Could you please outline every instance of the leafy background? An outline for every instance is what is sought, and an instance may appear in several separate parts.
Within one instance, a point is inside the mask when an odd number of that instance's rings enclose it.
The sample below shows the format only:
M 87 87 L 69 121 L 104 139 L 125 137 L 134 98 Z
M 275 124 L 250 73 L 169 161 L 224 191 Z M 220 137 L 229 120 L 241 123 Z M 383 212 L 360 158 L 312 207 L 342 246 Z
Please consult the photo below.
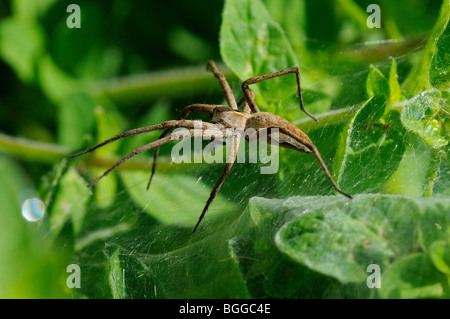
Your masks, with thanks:
M 0 296 L 4 298 L 419 298 L 450 298 L 450 247 L 449 68 L 449 33 L 450 1 L 403 0 L 399 1 L 327 0 L 256 0 L 135 2 L 125 1 L 80 1 L 82 29 L 69 29 L 66 25 L 68 1 L 42 0 L 19 0 L 0 3 L 0 195 L 2 221 L 0 225 Z M 153 133 L 135 137 L 107 146 L 86 157 L 72 161 L 68 155 L 126 129 L 153 124 L 176 117 L 181 108 L 192 103 L 225 103 L 218 84 L 204 66 L 208 59 L 216 60 L 240 99 L 239 81 L 299 64 L 306 108 L 320 119 L 318 125 L 299 111 L 294 78 L 288 76 L 267 81 L 255 86 L 258 106 L 293 121 L 311 137 L 342 188 L 355 196 L 352 201 L 335 194 L 313 156 L 280 149 L 280 169 L 276 175 L 259 175 L 260 164 L 236 164 L 197 234 L 190 232 L 221 170 L 220 164 L 171 164 L 170 147 L 164 147 L 151 190 L 145 191 L 152 153 L 139 155 L 89 190 L 85 185 L 114 163 L 116 158 L 158 136 Z M 46 217 L 36 223 L 27 223 L 21 216 L 21 204 L 29 197 L 40 197 L 47 205 Z M 381 5 L 382 28 L 368 29 L 366 7 L 371 3 Z M 369 264 L 379 264 L 382 273 L 380 289 L 369 289 L 366 282 Z M 68 289 L 66 282 L 69 264 L 81 266 L 81 288 Z

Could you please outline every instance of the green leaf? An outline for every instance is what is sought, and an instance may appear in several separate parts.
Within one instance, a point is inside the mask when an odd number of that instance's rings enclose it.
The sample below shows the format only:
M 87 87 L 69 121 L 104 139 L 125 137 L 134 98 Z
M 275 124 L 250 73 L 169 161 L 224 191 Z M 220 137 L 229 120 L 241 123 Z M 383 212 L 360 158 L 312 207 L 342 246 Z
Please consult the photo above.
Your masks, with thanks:
M 429 247 L 430 258 L 437 269 L 448 276 L 450 276 L 450 246 L 449 242 L 441 241 L 436 241 Z
M 149 172 L 121 172 L 120 175 L 124 183 L 127 190 L 135 202 L 141 207 L 150 215 L 159 221 L 165 224 L 192 227 L 196 224 L 210 194 L 212 187 L 206 185 L 199 179 L 188 175 L 156 173 L 153 179 L 151 187 L 149 191 L 145 190 L 149 177 Z M 208 210 L 205 219 L 214 219 L 215 216 L 232 212 L 235 208 L 234 204 L 226 199 L 219 193 Z
M 332 297 L 343 296 L 340 283 L 336 280 L 324 276 L 297 263 L 287 256 L 280 253 L 273 243 L 273 233 L 268 243 L 270 223 L 276 220 L 278 225 L 290 213 L 288 207 L 292 204 L 286 203 L 277 211 L 276 205 L 270 205 L 278 212 L 266 220 L 258 220 L 257 231 L 248 228 L 240 237 L 232 239 L 233 251 L 236 256 L 235 260 L 239 267 L 241 275 L 252 298 L 303 298 Z M 249 206 L 251 214 L 258 215 L 260 210 L 264 210 L 265 204 L 269 203 L 270 199 L 258 198 L 253 198 Z M 312 202 L 319 202 L 318 198 L 295 197 L 287 200 L 296 206 L 310 206 Z M 282 203 L 284 200 L 276 200 Z
M 262 237 L 264 239 L 270 244 L 273 244 L 274 236 L 277 230 L 288 220 L 292 217 L 288 210 L 284 208 L 283 204 L 286 200 L 276 199 L 270 199 L 255 197 L 249 200 L 249 212 L 252 220 L 259 229 Z M 309 201 L 306 201 L 306 205 L 308 205 Z
M 245 277 L 241 271 L 242 263 L 245 263 L 246 259 L 247 258 L 251 259 L 251 257 L 248 257 L 248 251 L 242 248 L 242 244 L 239 237 L 230 239 L 228 242 L 229 252 L 230 257 L 229 261 L 231 265 L 230 266 L 237 275 L 235 280 L 241 283 L 237 286 L 241 287 L 240 295 L 244 298 L 251 298 L 250 294 L 247 287 Z M 242 254 L 244 250 L 246 254 Z
M 40 26 L 33 21 L 27 20 L 20 20 L 15 17 L 9 17 L 2 20 L 0 24 L 0 55 L 4 61 L 8 63 L 14 70 L 23 82 L 30 82 L 34 80 L 36 64 L 42 53 L 44 38 L 43 32 Z
M 430 81 L 433 87 L 439 88 L 440 90 L 448 89 L 449 85 L 450 65 L 450 28 L 448 24 L 450 13 L 450 11 L 447 7 L 447 25 L 444 30 L 441 34 L 436 44 L 436 51 L 433 57 L 430 69 Z
M 97 128 L 97 142 L 99 143 L 123 131 L 124 127 L 123 123 L 124 121 L 122 117 L 116 110 L 99 106 L 94 107 L 94 115 L 96 120 Z M 119 147 L 119 143 L 111 143 L 99 149 L 96 153 L 102 156 L 113 156 Z
M 89 136 L 95 123 L 94 110 L 97 104 L 95 100 L 88 94 L 82 91 L 67 95 L 62 102 L 61 100 L 60 108 L 58 114 L 58 139 L 60 144 L 65 145 L 73 149 L 79 148 L 85 144 L 85 139 Z
M 160 100 L 155 102 L 150 109 L 140 118 L 135 127 L 141 127 L 158 124 L 164 121 L 172 119 L 170 112 L 170 104 L 165 100 Z M 121 148 L 120 150 L 123 155 L 127 154 L 137 148 L 141 146 L 151 142 L 157 140 L 162 133 L 159 131 L 155 131 L 144 134 L 139 134 L 127 140 L 122 142 Z M 111 136 L 121 131 L 120 129 L 111 135 Z M 163 146 L 163 148 L 161 148 L 161 152 L 165 151 Z M 151 158 L 151 154 L 146 154 Z
M 397 64 L 395 58 L 392 58 L 391 66 L 389 76 L 389 89 L 390 93 L 389 104 L 400 102 L 403 98 L 398 80 L 397 68 Z
M 355 259 L 366 259 L 372 255 L 374 259 L 370 263 L 379 263 L 392 257 L 393 253 L 389 250 L 385 243 L 367 228 L 336 210 L 328 210 L 329 214 L 322 212 L 313 213 L 289 223 L 281 229 L 277 241 L 278 246 L 281 251 L 310 268 L 326 275 L 332 276 L 343 282 L 362 282 L 365 277 L 364 269 Z M 364 243 L 370 239 L 371 251 L 364 249 Z M 356 258 L 351 257 L 356 252 Z
M 413 202 L 403 199 L 386 196 L 362 196 L 357 198 L 345 205 L 332 205 L 309 209 L 307 213 L 285 224 L 276 234 L 276 244 L 279 249 L 296 261 L 318 272 L 335 278 L 342 282 L 362 282 L 367 278 L 366 267 L 371 264 L 378 264 L 382 269 L 388 266 L 391 260 L 412 251 L 417 244 L 417 206 Z
M 375 66 L 371 65 L 370 67 L 368 76 L 366 82 L 366 89 L 368 97 L 373 97 L 377 95 L 382 95 L 389 99 L 390 93 L 390 87 L 388 82 L 382 73 Z
M 450 0 L 443 0 L 441 10 L 432 32 L 419 60 L 404 83 L 403 87 L 408 97 L 411 97 L 425 91 L 432 89 L 432 86 L 442 87 L 448 81 L 449 57 L 448 51 L 449 49 L 449 28 L 448 26 L 450 18 Z
M 403 194 L 413 196 L 431 196 L 434 185 L 437 177 L 436 175 L 439 169 L 439 163 L 437 151 L 429 146 L 426 142 L 421 139 L 416 135 L 411 133 L 405 133 L 404 142 L 406 145 L 402 160 L 396 170 L 385 183 L 382 187 L 383 192 L 394 194 Z
M 450 147 L 448 143 L 447 145 L 440 153 L 440 161 L 438 171 L 438 176 L 437 176 L 433 186 L 433 195 L 443 196 L 450 195 Z
M 220 44 L 222 59 L 233 72 L 243 81 L 249 78 L 274 72 L 298 65 L 293 49 L 281 27 L 273 20 L 261 0 L 226 0 L 220 34 Z M 257 103 L 267 111 L 280 114 L 290 120 L 300 114 L 295 75 L 292 74 L 268 80 L 252 86 L 256 93 Z
M 123 120 L 117 112 L 111 109 L 108 109 L 98 106 L 94 110 L 94 114 L 96 119 L 98 135 L 97 144 L 123 131 Z M 117 177 L 115 172 L 111 172 L 110 177 L 103 182 L 96 185 L 95 191 L 95 195 L 98 206 L 103 207 L 107 207 L 112 204 L 117 188 Z M 120 144 L 118 143 L 110 143 L 96 151 L 96 156 L 112 157 L 114 155 Z M 104 172 L 104 168 L 96 168 L 92 170 L 92 175 L 99 176 Z
M 74 168 L 70 168 L 62 177 L 59 183 L 59 189 L 56 195 L 50 211 L 50 227 L 53 239 L 58 235 L 68 220 L 71 220 L 74 234 L 77 235 L 83 230 L 83 223 L 87 207 L 86 207 L 91 191 L 86 187 L 87 183 L 78 173 Z
M 249 212 L 252 220 L 260 231 L 260 235 L 270 245 L 274 244 L 274 237 L 278 230 L 287 222 L 296 217 L 300 216 L 312 208 L 319 208 L 331 206 L 341 207 L 345 202 L 347 200 L 340 196 L 311 196 L 307 197 L 303 196 L 296 196 L 285 199 L 269 199 L 258 197 L 250 198 L 249 205 Z
M 11 0 L 13 11 L 15 16 L 22 20 L 37 20 L 42 17 L 45 13 L 57 0 Z
M 302 0 L 264 0 L 265 3 L 274 20 L 278 22 L 285 31 L 297 55 L 299 61 L 303 62 L 309 58 L 309 52 L 307 51 L 306 40 L 307 18 L 306 1 Z
M 439 148 L 447 144 L 448 140 L 443 134 L 443 122 L 438 119 L 439 113 L 444 105 L 444 101 L 439 91 L 435 90 L 427 91 L 415 96 L 404 104 L 401 114 L 401 120 L 406 129 L 416 134 L 429 144 L 432 148 Z
M 426 206 L 425 212 L 420 222 L 420 240 L 422 249 L 426 252 L 430 250 L 433 243 L 442 241 L 444 242 L 448 242 L 450 235 L 450 216 L 448 213 L 450 210 L 450 203 L 448 197 L 444 197 L 443 200 L 437 201 L 434 205 L 430 205 Z
M 355 1 L 351 0 L 337 0 L 338 4 L 342 9 L 349 17 L 358 27 L 359 29 L 363 30 L 367 28 L 367 15 L 366 13 Z
M 139 282 L 148 281 L 152 285 L 131 287 L 127 290 L 137 296 L 144 296 L 158 298 L 249 298 L 246 284 L 242 279 L 239 269 L 236 264 L 237 259 L 242 260 L 245 256 L 235 255 L 233 240 L 230 248 L 230 238 L 234 238 L 250 228 L 245 214 L 235 220 L 236 216 L 227 215 L 225 220 L 210 221 L 207 228 L 199 229 L 196 234 L 192 235 L 191 229 L 167 226 L 154 228 L 142 227 L 130 237 L 131 246 L 121 248 L 121 255 L 129 256 L 145 268 L 145 272 L 138 272 L 141 278 Z M 136 236 L 142 240 L 150 241 L 152 245 L 135 245 Z M 125 273 L 136 273 L 135 269 L 129 266 L 125 268 Z M 158 238 L 164 238 L 164 241 L 154 240 Z
M 279 193 L 287 196 L 302 195 L 327 195 L 332 194 L 334 190 L 315 157 L 311 154 L 302 153 L 291 149 L 280 148 L 279 171 L 278 170 L 279 181 L 277 189 Z M 338 112 L 328 118 L 321 118 L 317 123 L 309 119 L 306 127 L 303 123 L 297 126 L 304 131 L 315 145 L 319 151 L 327 167 L 331 169 L 339 142 L 340 136 L 346 122 L 353 117 L 354 111 Z
M 82 85 L 81 81 L 79 81 L 63 71 L 53 60 L 51 56 L 47 54 L 38 61 L 38 78 L 39 84 L 49 100 L 51 100 L 54 104 L 59 105 L 65 102 L 69 98 L 71 94 L 80 90 Z
M 436 269 L 428 256 L 424 254 L 411 254 L 397 261 L 382 274 L 380 294 L 382 298 L 392 299 L 435 298 L 443 298 L 445 291 L 446 277 Z
M 104 252 L 108 260 L 108 264 L 109 268 L 108 270 L 109 274 L 108 278 L 112 296 L 115 299 L 127 299 L 127 294 L 125 282 L 125 273 L 122 267 L 120 257 L 120 249 L 118 248 L 109 256 L 106 251 Z
M 343 190 L 351 193 L 359 193 L 373 191 L 379 189 L 384 182 L 395 172 L 402 158 L 405 147 L 402 129 L 398 117 L 398 113 L 394 111 L 389 113 L 386 119 L 382 120 L 386 105 L 386 97 L 378 95 L 371 98 L 365 103 L 361 107 L 342 132 L 341 139 L 334 162 L 334 171 L 337 176 L 338 183 Z

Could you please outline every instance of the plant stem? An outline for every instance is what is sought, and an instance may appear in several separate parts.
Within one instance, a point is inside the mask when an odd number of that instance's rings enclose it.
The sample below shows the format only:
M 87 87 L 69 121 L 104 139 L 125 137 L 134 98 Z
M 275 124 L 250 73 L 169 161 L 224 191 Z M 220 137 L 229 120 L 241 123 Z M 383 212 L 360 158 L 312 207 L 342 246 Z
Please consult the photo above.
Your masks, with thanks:
M 214 77 L 211 72 L 207 71 L 206 66 L 188 67 L 142 74 L 133 75 L 99 82 L 93 85 L 92 89 L 95 97 L 100 97 L 105 96 L 111 99 L 119 105 L 125 105 L 130 103 L 144 101 L 162 96 L 179 97 L 186 97 L 190 96 L 213 89 L 220 90 L 220 86 Z M 234 74 L 222 63 L 218 63 L 218 67 L 226 78 L 230 81 L 236 78 Z
M 53 144 L 34 141 L 23 138 L 13 137 L 0 133 L 0 150 L 4 151 L 19 158 L 41 163 L 54 163 L 62 159 L 68 155 L 69 150 L 65 147 Z
M 0 151 L 3 151 L 18 158 L 37 163 L 52 164 L 70 156 L 70 152 L 68 148 L 59 145 L 34 141 L 28 139 L 9 136 L 4 134 L 0 133 Z M 172 164 L 168 157 L 161 157 L 158 161 L 158 170 L 163 171 L 186 171 L 197 168 L 203 165 L 202 163 L 188 163 Z M 94 167 L 99 167 L 110 168 L 119 158 L 105 157 L 99 157 L 94 155 L 88 157 L 85 161 L 86 165 Z M 152 162 L 148 160 L 129 160 L 118 167 L 117 170 L 150 170 Z

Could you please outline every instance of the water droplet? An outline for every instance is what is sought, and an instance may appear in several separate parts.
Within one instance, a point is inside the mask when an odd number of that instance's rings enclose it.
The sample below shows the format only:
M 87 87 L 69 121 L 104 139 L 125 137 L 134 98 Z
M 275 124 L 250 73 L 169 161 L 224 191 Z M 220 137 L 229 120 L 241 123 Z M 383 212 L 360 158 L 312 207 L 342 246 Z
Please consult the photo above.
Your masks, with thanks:
M 41 199 L 37 198 L 32 198 L 25 200 L 25 201 L 22 206 L 22 215 L 27 221 L 31 222 L 35 222 L 43 218 L 46 208 L 44 203 Z

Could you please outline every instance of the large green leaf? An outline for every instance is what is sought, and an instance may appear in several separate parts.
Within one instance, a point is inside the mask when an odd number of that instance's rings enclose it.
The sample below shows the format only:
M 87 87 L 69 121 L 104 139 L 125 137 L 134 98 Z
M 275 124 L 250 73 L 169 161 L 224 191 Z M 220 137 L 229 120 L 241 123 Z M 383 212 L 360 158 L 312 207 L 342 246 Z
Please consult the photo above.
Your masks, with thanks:
M 56 237 L 69 219 L 72 223 L 74 234 L 77 235 L 83 230 L 83 222 L 87 208 L 87 203 L 91 193 L 91 190 L 86 187 L 86 182 L 74 168 L 70 168 L 61 178 L 58 182 L 58 186 L 59 188 L 51 207 L 50 214 L 50 229 L 53 237 Z
M 392 111 L 383 121 L 382 119 L 386 106 L 386 97 L 382 95 L 377 95 L 372 97 L 366 102 L 361 107 L 342 132 L 340 144 L 334 162 L 334 171 L 337 176 L 338 183 L 343 190 L 352 193 L 370 192 L 379 189 L 384 182 L 395 172 L 402 158 L 405 146 L 402 129 L 398 117 L 398 112 Z
M 276 236 L 276 244 L 281 251 L 300 263 L 316 271 L 336 278 L 342 282 L 363 282 L 367 277 L 366 268 L 371 264 L 378 264 L 382 269 L 387 267 L 392 259 L 412 251 L 417 244 L 417 208 L 415 204 L 406 200 L 401 201 L 391 197 L 365 196 L 356 198 L 348 204 L 343 206 L 334 204 L 316 209 L 285 224 L 278 232 Z
M 273 20 L 265 7 L 260 0 L 227 0 L 224 7 L 222 24 L 220 34 L 220 45 L 222 58 L 229 68 L 243 81 L 249 78 L 274 72 L 298 65 L 293 49 L 282 28 Z M 253 87 L 257 93 L 257 102 L 267 111 L 277 113 L 291 120 L 299 117 L 300 112 L 295 74 L 285 76 L 264 81 Z
M 403 87 L 408 97 L 411 97 L 425 91 L 432 89 L 433 86 L 444 88 L 448 87 L 449 55 L 450 38 L 449 36 L 450 4 L 450 0 L 443 0 L 439 17 L 437 20 L 419 61 L 414 68 L 403 85 Z
M 369 72 L 366 83 L 366 87 L 367 93 L 369 97 L 373 97 L 377 95 L 383 95 L 387 98 L 389 98 L 390 94 L 390 88 L 389 83 L 381 72 L 381 71 L 376 68 L 375 66 L 371 65 L 369 71 Z
M 450 213 L 449 215 L 450 207 L 448 201 L 436 201 L 436 203 L 425 206 L 425 212 L 420 222 L 420 233 L 421 245 L 424 250 L 428 251 L 431 245 L 436 242 L 440 241 L 447 242 L 450 237 Z
M 439 158 L 435 149 L 431 148 L 428 144 L 413 133 L 406 133 L 404 140 L 406 145 L 403 157 L 396 171 L 390 177 L 382 187 L 382 191 L 393 194 L 403 194 L 413 196 L 431 196 L 435 184 L 437 179 L 437 173 L 439 169 Z
M 441 111 L 443 114 L 444 112 L 443 108 L 445 104 L 440 92 L 436 90 L 423 92 L 415 96 L 406 102 L 405 103 L 401 113 L 401 120 L 406 129 L 416 134 L 434 148 L 439 148 L 446 145 L 448 142 L 448 137 L 444 136 L 443 120 L 439 119 Z
M 403 295 L 414 297 L 426 296 L 427 285 L 438 289 L 427 296 L 442 296 L 445 275 L 439 274 L 438 266 L 445 270 L 446 258 L 440 245 L 433 250 L 436 267 L 431 263 L 428 257 L 422 257 L 418 260 L 418 266 L 403 264 L 403 259 L 413 258 L 418 250 L 427 248 L 423 244 L 424 233 L 429 233 L 427 241 L 434 247 L 443 241 L 448 234 L 442 230 L 448 228 L 447 224 L 443 219 L 448 211 L 449 199 L 423 199 L 405 196 L 375 195 L 360 195 L 351 201 L 338 196 L 292 197 L 285 200 L 271 200 L 263 198 L 253 198 L 249 204 L 249 212 L 256 227 L 256 233 L 247 231 L 245 235 L 234 241 L 234 250 L 247 257 L 237 260 L 244 279 L 247 283 L 250 294 L 261 297 L 336 297 L 351 296 L 361 298 L 373 297 L 378 289 L 371 289 L 365 284 L 372 272 L 367 270 L 369 265 L 374 264 L 380 266 L 382 295 L 396 297 Z M 398 276 L 403 266 L 407 266 L 413 269 L 394 281 L 391 276 Z M 413 271 L 419 271 L 424 258 L 427 265 L 416 280 Z M 417 291 L 404 291 L 406 282 L 410 285 L 417 283 Z M 290 274 L 298 281 L 292 282 L 283 274 Z M 421 292 L 420 286 L 424 286 L 425 291 Z M 426 224 L 427 231 L 422 230 Z M 312 277 L 315 284 L 310 283 Z M 282 252 L 281 257 L 276 251 Z
M 120 255 L 120 249 L 116 248 L 114 252 L 110 256 L 107 251 L 103 251 L 108 260 L 108 266 L 109 275 L 108 277 L 111 290 L 111 294 L 114 299 L 127 299 L 127 294 L 125 280 L 125 273 L 121 264 Z
M 170 174 L 158 173 L 154 176 L 150 190 L 146 191 L 146 187 L 149 176 L 149 172 L 124 172 L 119 174 L 126 185 L 127 190 L 136 203 L 154 218 L 163 223 L 188 227 L 192 227 L 196 224 L 210 194 L 212 187 L 207 186 L 199 179 L 192 176 L 179 174 Z M 213 219 L 215 216 L 229 213 L 235 211 L 235 205 L 224 197 L 219 193 L 208 210 L 205 219 Z
M 0 24 L 0 55 L 4 61 L 10 65 L 23 82 L 29 82 L 34 80 L 36 64 L 42 54 L 42 48 L 44 40 L 43 30 L 41 28 L 36 22 L 28 20 L 21 20 L 16 17 L 9 17 L 2 20 Z
M 435 267 L 440 271 L 450 277 L 450 245 L 448 241 L 435 241 L 430 247 L 430 257 Z
M 423 254 L 411 254 L 397 261 L 382 274 L 380 294 L 382 298 L 397 299 L 411 299 L 440 298 L 445 297 L 445 284 L 446 286 L 445 276 L 436 269 L 427 255 Z

